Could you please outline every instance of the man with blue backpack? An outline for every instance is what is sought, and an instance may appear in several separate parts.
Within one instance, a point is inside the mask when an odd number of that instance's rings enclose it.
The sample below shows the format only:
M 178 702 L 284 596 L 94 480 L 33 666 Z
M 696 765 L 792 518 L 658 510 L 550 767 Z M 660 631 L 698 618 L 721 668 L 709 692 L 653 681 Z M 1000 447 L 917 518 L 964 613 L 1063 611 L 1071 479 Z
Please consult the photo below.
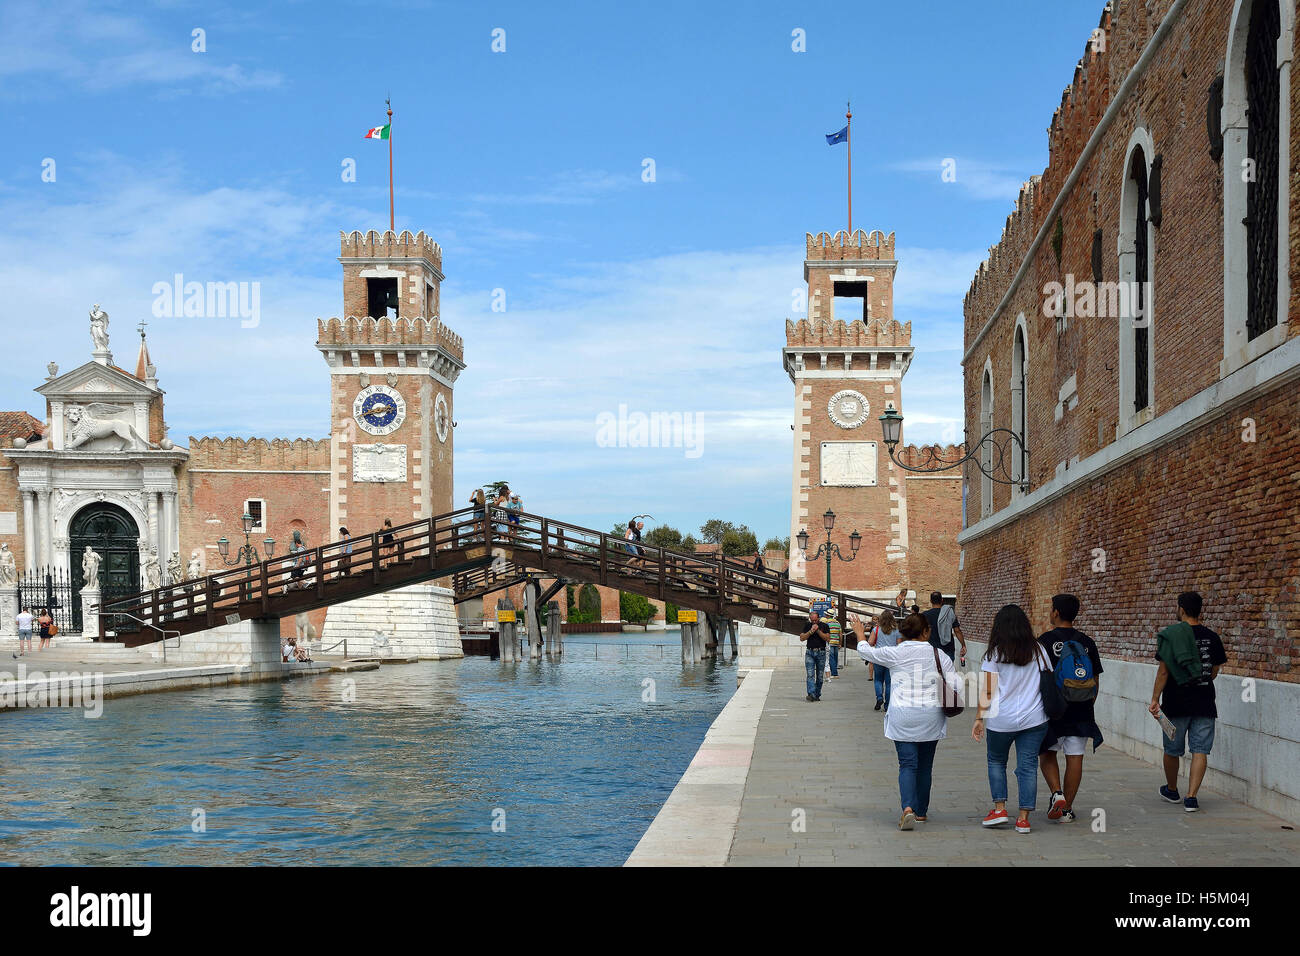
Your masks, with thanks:
M 1048 731 L 1040 751 L 1040 769 L 1051 792 L 1047 816 L 1050 821 L 1074 822 L 1073 803 L 1081 783 L 1087 740 L 1091 738 L 1094 750 L 1104 740 L 1094 717 L 1094 705 L 1103 668 L 1095 641 L 1072 626 L 1080 608 L 1079 599 L 1070 593 L 1053 596 L 1050 617 L 1052 628 L 1038 639 L 1052 662 L 1056 681 L 1068 705 L 1061 718 L 1049 720 Z M 1062 789 L 1057 753 L 1064 750 L 1066 760 L 1065 783 Z

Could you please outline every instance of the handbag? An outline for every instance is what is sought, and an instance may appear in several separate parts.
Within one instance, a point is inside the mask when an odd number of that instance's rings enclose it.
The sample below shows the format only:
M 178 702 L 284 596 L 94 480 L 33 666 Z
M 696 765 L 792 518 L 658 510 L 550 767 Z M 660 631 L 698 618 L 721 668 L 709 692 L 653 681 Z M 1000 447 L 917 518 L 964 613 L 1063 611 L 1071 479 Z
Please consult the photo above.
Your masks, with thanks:
M 964 711 L 964 707 L 959 702 L 959 695 L 955 689 L 950 688 L 944 676 L 938 654 L 938 650 L 932 646 L 935 662 L 940 684 L 941 704 L 944 715 L 949 718 L 958 716 Z
M 56 623 L 50 623 L 48 630 L 48 634 L 51 638 L 55 636 L 59 633 L 59 629 Z
M 1049 720 L 1056 720 L 1062 717 L 1066 710 L 1067 702 L 1062 690 L 1057 683 L 1054 669 L 1040 669 L 1040 694 L 1045 714 Z

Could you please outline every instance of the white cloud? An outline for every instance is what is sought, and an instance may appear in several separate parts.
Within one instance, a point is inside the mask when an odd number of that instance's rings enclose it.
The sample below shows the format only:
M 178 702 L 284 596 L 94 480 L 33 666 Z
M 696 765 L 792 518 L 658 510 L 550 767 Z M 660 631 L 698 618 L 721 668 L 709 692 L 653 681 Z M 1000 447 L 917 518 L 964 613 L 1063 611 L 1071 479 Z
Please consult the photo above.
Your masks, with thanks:
M 917 159 L 891 164 L 886 168 L 915 175 L 919 178 L 932 178 L 936 186 L 958 190 L 969 198 L 979 200 L 1000 200 L 1015 202 L 1023 183 L 1040 170 L 1033 170 L 1032 163 L 1020 168 L 957 157 Z M 951 161 L 951 181 L 944 180 L 945 165 Z M 1025 168 L 1032 170 L 1026 174 Z

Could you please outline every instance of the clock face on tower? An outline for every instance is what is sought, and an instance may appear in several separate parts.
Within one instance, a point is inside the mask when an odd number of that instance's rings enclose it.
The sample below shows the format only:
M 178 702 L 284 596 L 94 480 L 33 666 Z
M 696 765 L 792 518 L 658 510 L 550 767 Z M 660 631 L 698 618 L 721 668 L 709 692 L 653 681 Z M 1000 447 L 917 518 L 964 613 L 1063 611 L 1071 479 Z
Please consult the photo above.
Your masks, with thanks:
M 406 416 L 406 402 L 396 390 L 385 385 L 372 385 L 362 390 L 354 402 L 353 414 L 360 428 L 372 435 L 387 435 L 397 430 L 403 423 Z
M 446 442 L 449 428 L 449 413 L 447 403 L 444 396 L 441 392 L 436 396 L 434 414 L 436 434 L 440 442 Z
M 849 429 L 857 428 L 865 422 L 869 414 L 869 402 L 860 392 L 850 389 L 840 391 L 833 395 L 828 405 L 828 415 L 832 422 L 842 428 Z

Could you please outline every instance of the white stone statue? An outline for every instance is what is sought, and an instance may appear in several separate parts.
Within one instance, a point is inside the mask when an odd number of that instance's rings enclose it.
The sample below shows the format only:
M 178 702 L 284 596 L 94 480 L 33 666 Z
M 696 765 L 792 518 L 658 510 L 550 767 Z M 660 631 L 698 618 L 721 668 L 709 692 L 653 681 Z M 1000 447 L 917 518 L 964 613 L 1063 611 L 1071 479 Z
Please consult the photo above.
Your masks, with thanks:
M 71 404 L 66 410 L 67 430 L 64 448 L 74 450 L 92 442 L 112 437 L 120 438 L 122 443 L 116 450 L 135 450 L 156 449 L 157 447 L 139 434 L 130 420 L 133 414 L 132 410 L 105 403 L 92 403 L 85 406 Z
M 205 577 L 201 552 L 199 549 L 194 549 L 189 560 L 187 572 L 187 579 L 193 581 Z
M 143 564 L 143 572 L 146 590 L 154 590 L 161 587 L 161 567 L 156 547 L 151 547 L 149 551 L 145 556 Z
M 84 587 L 99 589 L 100 585 L 99 575 L 102 557 L 87 545 L 83 557 L 83 571 Z
M 180 556 L 178 551 L 174 551 L 167 564 L 168 584 L 173 585 L 181 583 L 184 579 L 182 564 Z
M 90 330 L 95 351 L 106 352 L 109 348 L 109 315 L 100 308 L 99 304 L 95 304 L 90 311 Z
M 18 576 L 15 558 L 7 543 L 0 543 L 0 586 L 9 587 L 17 583 Z

